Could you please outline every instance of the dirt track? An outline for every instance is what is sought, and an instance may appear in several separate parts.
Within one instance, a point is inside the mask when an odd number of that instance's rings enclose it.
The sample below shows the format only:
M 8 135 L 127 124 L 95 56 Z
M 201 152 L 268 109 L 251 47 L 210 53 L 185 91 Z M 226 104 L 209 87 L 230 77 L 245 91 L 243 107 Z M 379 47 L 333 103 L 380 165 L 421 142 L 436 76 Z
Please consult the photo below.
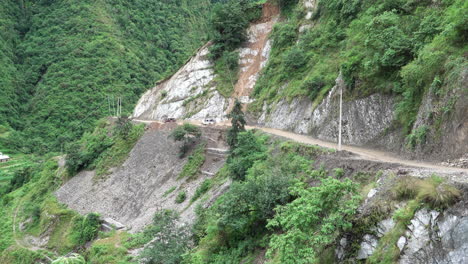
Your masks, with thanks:
M 398 157 L 391 153 L 385 152 L 363 147 L 344 145 L 343 144 L 342 149 L 350 152 L 356 154 L 359 159 L 385 163 L 389 163 L 398 164 L 407 167 L 424 169 L 433 173 L 442 174 L 455 174 L 459 176 L 457 180 L 463 179 L 463 182 L 468 181 L 468 169 L 449 167 L 431 163 L 405 159 Z M 313 145 L 316 145 L 327 148 L 336 149 L 338 145 L 335 143 L 316 139 L 309 136 L 296 134 L 291 132 L 270 128 L 251 126 L 247 126 L 247 129 L 257 129 L 266 132 L 266 133 L 282 137 L 301 143 Z M 188 122 L 201 127 L 201 122 L 191 120 L 189 121 L 178 121 L 178 124 Z M 149 124 L 160 121 L 147 120 L 134 120 L 132 121 Z M 227 121 L 223 123 L 218 123 L 217 126 L 223 126 L 227 127 L 230 125 Z

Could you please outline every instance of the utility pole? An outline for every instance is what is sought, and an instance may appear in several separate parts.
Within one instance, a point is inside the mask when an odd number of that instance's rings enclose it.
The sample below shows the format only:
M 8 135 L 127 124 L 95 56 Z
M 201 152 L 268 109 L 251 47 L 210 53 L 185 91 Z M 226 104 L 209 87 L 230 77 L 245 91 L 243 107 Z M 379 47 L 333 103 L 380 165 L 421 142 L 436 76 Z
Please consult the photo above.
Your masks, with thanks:
M 341 151 L 342 149 L 342 100 L 343 92 L 343 88 L 340 84 L 340 95 L 339 112 L 339 129 L 338 146 L 338 151 Z
M 111 110 L 110 96 L 108 95 L 107 99 L 108 101 L 108 106 L 109 110 L 108 113 L 110 117 L 112 115 Z

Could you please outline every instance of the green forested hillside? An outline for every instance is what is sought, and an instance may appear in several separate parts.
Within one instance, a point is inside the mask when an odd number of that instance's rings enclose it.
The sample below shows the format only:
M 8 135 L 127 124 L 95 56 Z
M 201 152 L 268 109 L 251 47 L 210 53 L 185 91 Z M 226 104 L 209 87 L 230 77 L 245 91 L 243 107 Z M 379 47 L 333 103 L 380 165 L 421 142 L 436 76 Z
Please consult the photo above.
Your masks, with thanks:
M 16 17 L 19 11 L 18 5 L 11 5 L 6 1 L 2 1 L 0 4 L 0 126 L 6 125 L 7 121 L 12 122 L 18 117 L 18 91 L 17 89 L 21 87 L 18 82 L 18 67 L 15 54 L 15 47 L 19 40 L 19 35 L 16 28 L 17 24 Z
M 397 109 L 398 120 L 403 128 L 410 129 L 415 119 L 423 94 L 433 85 L 437 91 L 437 95 L 441 97 L 454 88 L 455 82 L 463 69 L 467 67 L 468 2 L 463 0 L 442 0 L 438 1 L 426 0 L 417 1 L 409 0 L 387 0 L 381 1 L 359 0 L 328 0 L 319 2 L 310 22 L 305 19 L 304 7 L 295 1 L 284 1 L 290 3 L 283 9 L 284 21 L 277 24 L 272 35 L 274 41 L 272 55 L 268 65 L 256 86 L 254 95 L 258 100 L 250 109 L 254 111 L 260 110 L 265 101 L 271 103 L 285 97 L 290 98 L 301 96 L 308 97 L 318 103 L 333 86 L 337 77 L 341 71 L 348 87 L 346 95 L 350 98 L 359 98 L 375 93 L 388 93 L 399 95 L 401 99 Z M 311 29 L 300 31 L 300 26 L 306 24 L 313 25 Z
M 90 0 L 71 1 L 25 1 L 20 4 L 16 1 L 4 2 L 3 11 L 11 15 L 3 18 L 2 26 L 9 30 L 2 34 L 2 41 L 7 43 L 1 63 L 8 67 L 1 67 L 7 77 L 0 79 L 8 94 L 0 96 L 0 111 L 9 116 L 10 124 L 18 131 L 12 134 L 10 143 L 25 151 L 38 151 L 45 152 L 59 149 L 63 143 L 76 139 L 86 130 L 91 128 L 98 118 L 108 114 L 108 96 L 122 97 L 124 112 L 128 112 L 143 92 L 157 81 L 175 71 L 207 39 L 206 22 L 209 0 L 190 1 L 184 0 L 158 1 L 140 0 L 127 1 Z M 15 116 L 10 114 L 18 103 L 21 99 L 21 115 Z

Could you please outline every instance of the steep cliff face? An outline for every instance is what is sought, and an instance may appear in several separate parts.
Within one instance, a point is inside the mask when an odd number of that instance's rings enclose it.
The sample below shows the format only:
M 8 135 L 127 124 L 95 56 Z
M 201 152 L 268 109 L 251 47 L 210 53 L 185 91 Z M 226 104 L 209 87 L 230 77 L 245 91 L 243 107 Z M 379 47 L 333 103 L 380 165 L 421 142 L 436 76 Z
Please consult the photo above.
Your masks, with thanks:
M 285 99 L 273 105 L 264 104 L 261 114 L 257 121 L 259 125 L 293 131 L 297 133 L 305 134 L 309 134 L 320 139 L 331 141 L 337 141 L 338 135 L 339 111 L 339 95 L 340 89 L 345 89 L 341 75 L 336 79 L 336 84 L 332 89 L 318 106 L 314 107 L 312 101 L 308 98 L 295 98 L 290 102 Z M 368 97 L 355 100 L 345 100 L 343 103 L 343 143 L 347 144 L 364 145 L 369 143 L 391 126 L 394 115 L 394 98 L 385 95 L 375 94 Z
M 271 41 L 269 38 L 269 34 L 273 28 L 279 17 L 279 6 L 267 3 L 263 6 L 262 13 L 262 18 L 257 22 L 252 24 L 247 31 L 248 39 L 239 52 L 240 56 L 240 62 L 239 60 L 240 69 L 237 83 L 235 84 L 233 98 L 238 98 L 242 103 L 247 104 L 251 102 L 250 96 L 257 81 L 261 70 L 266 66 L 271 50 Z

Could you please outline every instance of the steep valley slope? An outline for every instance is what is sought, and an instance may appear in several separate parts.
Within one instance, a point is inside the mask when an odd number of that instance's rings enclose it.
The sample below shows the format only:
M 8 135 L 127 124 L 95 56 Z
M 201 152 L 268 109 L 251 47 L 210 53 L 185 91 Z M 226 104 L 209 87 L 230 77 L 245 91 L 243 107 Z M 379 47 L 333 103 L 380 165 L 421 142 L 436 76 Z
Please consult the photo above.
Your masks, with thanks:
M 326 75 L 330 80 L 326 82 L 317 77 L 309 78 L 320 73 L 311 64 L 316 63 L 321 65 L 321 61 L 304 62 L 300 67 L 309 67 L 310 69 L 288 68 L 282 64 L 288 63 L 288 55 L 297 49 L 302 52 L 291 60 L 301 61 L 308 57 L 307 42 L 310 36 L 318 37 L 327 25 L 330 16 L 311 15 L 323 11 L 326 7 L 318 1 L 298 1 L 294 14 L 280 20 L 275 17 L 267 19 L 269 14 L 276 14 L 268 3 L 264 8 L 264 17 L 258 22 L 252 24 L 247 31 L 249 40 L 247 44 L 238 50 L 240 57 L 240 68 L 234 94 L 230 97 L 224 97 L 217 92 L 212 65 L 206 58 L 210 43 L 206 46 L 176 74 L 149 91 L 140 99 L 133 113 L 133 118 L 160 120 L 165 116 L 191 120 L 201 120 L 208 117 L 221 121 L 225 119 L 228 107 L 237 98 L 246 106 L 250 124 L 286 130 L 309 135 L 328 141 L 337 141 L 339 113 L 339 92 L 342 88 L 345 92 L 343 107 L 343 142 L 350 145 L 367 146 L 388 150 L 412 158 L 425 159 L 438 162 L 462 157 L 467 154 L 468 136 L 468 109 L 465 103 L 468 93 L 467 75 L 468 69 L 463 55 L 456 53 L 452 56 L 460 56 L 460 64 L 455 68 L 448 68 L 443 75 L 428 76 L 438 82 L 438 92 L 427 87 L 419 88 L 418 99 L 413 98 L 411 104 L 412 110 L 401 110 L 407 103 L 404 95 L 398 92 L 391 92 L 379 90 L 382 85 L 392 86 L 392 80 L 381 80 L 382 84 L 376 85 L 359 94 L 359 86 L 366 86 L 365 80 L 357 80 L 351 86 L 348 75 L 336 70 L 327 70 Z M 460 4 L 455 2 L 452 6 L 423 6 L 430 12 L 448 12 Z M 277 47 L 275 41 L 281 42 L 286 35 L 297 42 L 290 42 L 290 48 Z M 413 113 L 408 126 L 401 123 L 404 115 Z M 278 83 L 277 79 L 286 74 L 292 75 L 291 80 L 285 79 Z M 308 85 L 317 90 L 309 91 L 302 90 Z M 325 62 L 331 64 L 347 58 L 336 58 L 335 62 Z M 369 5 L 362 3 L 363 12 Z M 276 24 L 276 30 L 271 31 L 272 24 Z M 261 28 L 266 28 L 260 34 L 256 32 Z M 264 40 L 266 35 L 270 35 L 269 41 Z M 306 93 L 311 93 L 315 95 L 313 99 Z M 300 28 L 291 28 L 291 24 Z
M 144 73 L 119 78 L 117 86 L 100 91 L 100 95 L 129 92 L 123 97 L 133 102 L 152 82 L 151 76 L 166 77 L 142 95 L 129 118 L 111 117 L 100 122 L 93 133 L 87 133 L 68 150 L 68 157 L 45 157 L 30 169 L 25 169 L 0 198 L 0 262 L 8 264 L 25 263 L 50 263 L 52 259 L 73 258 L 75 253 L 91 264 L 177 263 L 197 264 L 208 263 L 300 264 L 319 263 L 415 263 L 468 264 L 468 70 L 466 46 L 468 2 L 461 0 L 398 0 L 370 1 L 279 0 L 263 2 L 261 16 L 245 28 L 246 41 L 235 50 L 239 70 L 229 93 L 221 89 L 216 69 L 220 62 L 209 57 L 214 43 L 207 42 L 175 73 L 168 75 L 204 38 L 183 41 L 185 47 L 155 55 L 150 49 L 138 54 L 124 48 L 119 58 L 129 58 L 131 71 L 144 68 Z M 125 13 L 103 0 L 91 16 L 115 29 L 105 33 L 117 38 L 117 46 L 133 31 Z M 248 129 L 236 135 L 236 143 L 229 147 L 227 132 L 231 127 L 227 116 L 236 100 L 241 101 Z M 190 123 L 202 133 L 185 156 L 179 154 L 183 143 L 171 139 L 171 133 Z M 339 94 L 343 90 L 343 151 L 336 151 L 339 116 Z M 37 84 L 37 94 L 47 87 L 48 74 L 53 74 L 54 66 L 50 64 Z M 178 47 L 176 39 L 171 43 L 145 36 L 162 47 Z M 169 57 L 164 63 L 169 72 L 155 66 L 159 57 Z M 114 21 L 103 10 L 113 10 L 122 15 Z M 205 14 L 204 1 L 196 1 L 197 11 Z M 171 1 L 182 4 L 183 12 L 189 11 L 189 1 Z M 41 118 L 49 119 L 55 112 L 39 111 Z M 47 130 L 47 126 L 31 127 L 28 133 Z M 203 28 L 204 18 L 193 25 L 197 32 Z M 112 111 L 112 105 L 104 104 L 98 112 Z M 59 129 L 48 132 L 48 138 L 62 134 Z M 206 118 L 216 120 L 214 125 L 201 125 Z M 180 218 L 165 223 L 172 212 Z M 0 126 L 4 116 L 7 111 L 0 107 Z M 92 84 L 87 83 L 83 93 L 87 95 Z M 149 54 L 150 62 L 144 63 L 145 54 Z M 63 89 L 73 89 L 62 82 Z M 92 8 L 86 0 L 86 11 Z

